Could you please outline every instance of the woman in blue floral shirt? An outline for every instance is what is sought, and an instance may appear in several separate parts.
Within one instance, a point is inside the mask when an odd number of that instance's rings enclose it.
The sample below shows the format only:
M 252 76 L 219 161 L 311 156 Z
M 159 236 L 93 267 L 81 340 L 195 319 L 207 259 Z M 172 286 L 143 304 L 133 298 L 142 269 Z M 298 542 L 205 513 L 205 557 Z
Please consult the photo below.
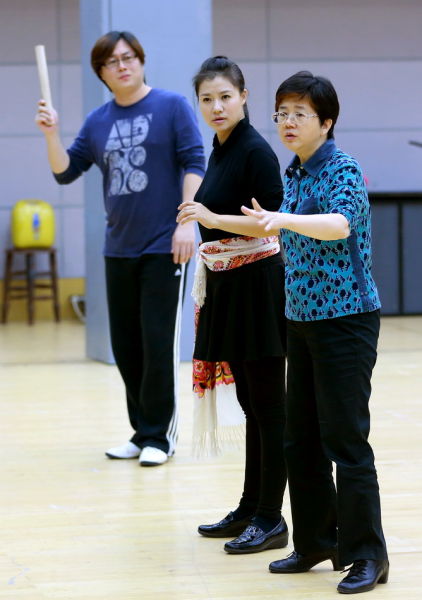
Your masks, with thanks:
M 276 92 L 276 113 L 272 116 L 283 144 L 296 154 L 284 178 L 284 200 L 279 213 L 265 211 L 255 201 L 253 210 L 245 208 L 243 213 L 257 220 L 267 233 L 281 230 L 286 264 L 286 315 L 288 319 L 288 340 L 287 423 L 285 449 L 288 471 L 294 534 L 294 552 L 284 559 L 270 563 L 270 571 L 278 573 L 305 572 L 324 560 L 330 560 L 337 571 L 341 565 L 353 565 L 337 588 L 340 593 L 356 593 L 372 590 L 378 583 L 387 583 L 389 566 L 381 519 L 379 491 L 373 453 L 368 441 L 370 425 L 369 402 L 372 371 L 376 361 L 380 318 L 378 293 L 371 274 L 371 245 L 370 208 L 361 168 L 355 160 L 336 147 L 333 133 L 339 110 L 337 95 L 330 81 L 303 70 L 283 82 Z M 332 474 L 332 463 L 336 463 L 336 486 Z

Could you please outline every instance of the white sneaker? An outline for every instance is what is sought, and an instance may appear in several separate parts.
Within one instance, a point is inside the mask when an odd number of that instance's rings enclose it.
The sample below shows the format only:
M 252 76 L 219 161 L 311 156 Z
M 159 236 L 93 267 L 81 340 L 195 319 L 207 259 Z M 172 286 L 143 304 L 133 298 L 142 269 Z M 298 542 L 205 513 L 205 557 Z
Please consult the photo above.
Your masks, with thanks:
M 141 449 L 136 445 L 129 441 L 119 446 L 110 448 L 105 452 L 106 456 L 112 459 L 131 459 L 136 458 L 141 454 Z
M 163 451 L 155 447 L 145 446 L 140 453 L 139 462 L 141 466 L 156 466 L 164 464 L 168 459 L 168 455 Z

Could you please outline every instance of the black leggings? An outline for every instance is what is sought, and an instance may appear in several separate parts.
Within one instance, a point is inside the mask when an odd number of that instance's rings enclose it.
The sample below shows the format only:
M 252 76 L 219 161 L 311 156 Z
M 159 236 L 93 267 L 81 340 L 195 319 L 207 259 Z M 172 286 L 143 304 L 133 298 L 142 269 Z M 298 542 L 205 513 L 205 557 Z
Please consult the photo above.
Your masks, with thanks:
M 230 366 L 235 380 L 238 400 L 246 416 L 246 454 L 244 487 L 240 507 L 242 511 L 269 519 L 280 519 L 282 502 L 287 480 L 283 448 L 283 437 L 285 422 L 285 357 L 271 357 L 258 360 L 239 362 L 230 360 Z

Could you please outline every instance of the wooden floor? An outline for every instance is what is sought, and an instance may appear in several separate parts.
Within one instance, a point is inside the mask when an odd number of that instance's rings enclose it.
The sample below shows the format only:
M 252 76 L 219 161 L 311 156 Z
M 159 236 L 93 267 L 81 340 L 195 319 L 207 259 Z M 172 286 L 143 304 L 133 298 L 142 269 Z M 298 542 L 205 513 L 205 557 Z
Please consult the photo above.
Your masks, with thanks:
M 176 456 L 164 467 L 141 469 L 136 461 L 111 461 L 105 458 L 104 449 L 129 438 L 121 383 L 115 368 L 84 359 L 84 327 L 75 321 L 59 324 L 48 323 L 0 325 L 0 424 L 1 494 L 0 599 L 137 600 L 233 600 L 309 599 L 326 600 L 339 597 L 335 587 L 341 576 L 331 571 L 325 562 L 308 573 L 297 575 L 277 575 L 268 573 L 268 562 L 285 556 L 293 547 L 244 556 L 225 555 L 221 540 L 201 538 L 196 532 L 197 524 L 217 520 L 237 503 L 242 481 L 242 453 L 234 450 L 217 459 L 198 462 L 190 456 L 191 407 L 189 363 L 181 365 L 181 436 Z M 422 589 L 422 317 L 402 318 L 384 318 L 379 358 L 373 381 L 371 439 L 377 459 L 382 496 L 384 526 L 389 549 L 391 565 L 389 584 L 376 586 L 371 599 L 421 600 Z M 290 524 L 290 510 L 287 502 L 283 512 Z

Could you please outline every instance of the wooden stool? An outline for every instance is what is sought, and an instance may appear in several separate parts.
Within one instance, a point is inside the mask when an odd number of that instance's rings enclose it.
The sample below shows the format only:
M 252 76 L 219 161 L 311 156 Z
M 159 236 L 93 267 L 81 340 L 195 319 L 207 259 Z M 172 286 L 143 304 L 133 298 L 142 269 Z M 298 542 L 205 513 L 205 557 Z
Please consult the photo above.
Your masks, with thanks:
M 28 299 L 28 322 L 31 326 L 34 321 L 34 302 L 37 300 L 53 300 L 54 313 L 56 322 L 60 322 L 60 312 L 58 298 L 58 294 L 56 252 L 56 248 L 51 247 L 47 248 L 12 248 L 6 249 L 2 316 L 2 323 L 6 323 L 9 309 L 10 300 L 19 299 Z M 50 270 L 42 272 L 35 272 L 35 259 L 36 255 L 43 252 L 48 253 L 48 257 Z M 15 255 L 24 255 L 25 261 L 25 270 L 13 271 L 13 262 Z M 47 295 L 36 295 L 36 289 L 46 289 L 51 290 L 51 294 Z M 40 283 L 35 280 L 41 277 L 50 277 L 50 283 Z M 12 285 L 15 280 L 21 281 L 24 285 Z

